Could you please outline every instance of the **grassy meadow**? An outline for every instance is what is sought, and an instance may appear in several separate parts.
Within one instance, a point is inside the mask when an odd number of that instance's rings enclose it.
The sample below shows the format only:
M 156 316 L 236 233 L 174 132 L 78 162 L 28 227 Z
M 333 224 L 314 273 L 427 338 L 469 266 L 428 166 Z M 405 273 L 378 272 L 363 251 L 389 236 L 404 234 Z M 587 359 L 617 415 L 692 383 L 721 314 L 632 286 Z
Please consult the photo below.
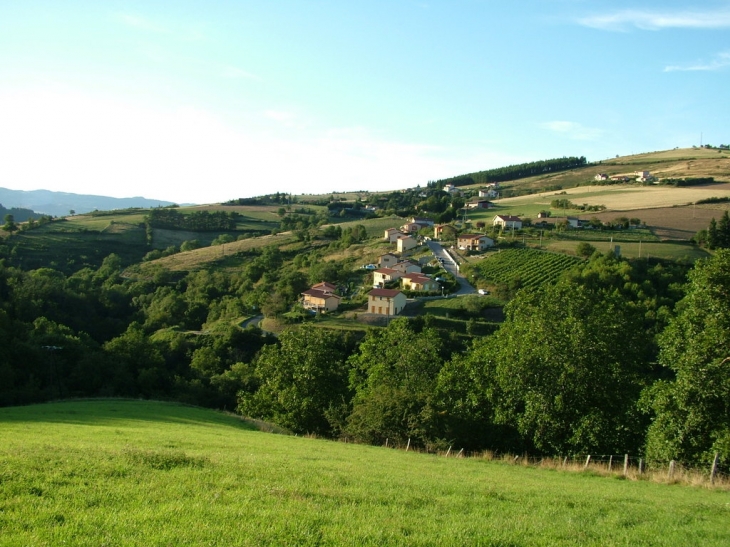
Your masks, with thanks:
M 165 546 L 170 545 L 456 545 L 512 546 L 587 545 L 727 545 L 730 541 L 728 490 L 607 477 L 591 472 L 577 473 L 514 465 L 477 458 L 456 458 L 259 432 L 237 417 L 182 405 L 142 401 L 108 400 L 69 402 L 0 409 L 0 546 L 113 545 Z

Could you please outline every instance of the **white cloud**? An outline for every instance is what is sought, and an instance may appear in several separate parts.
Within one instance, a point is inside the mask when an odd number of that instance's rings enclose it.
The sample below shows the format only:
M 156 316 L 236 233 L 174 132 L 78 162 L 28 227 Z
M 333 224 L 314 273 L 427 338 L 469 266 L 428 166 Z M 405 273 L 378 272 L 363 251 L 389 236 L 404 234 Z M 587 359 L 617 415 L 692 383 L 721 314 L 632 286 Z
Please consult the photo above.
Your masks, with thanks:
M 561 134 L 573 140 L 590 141 L 599 139 L 603 133 L 602 129 L 586 127 L 579 123 L 567 121 L 552 121 L 548 122 L 540 123 L 540 127 L 556 133 Z
M 726 67 L 730 66 L 730 52 L 723 52 L 716 55 L 715 58 L 708 62 L 698 62 L 693 64 L 683 65 L 671 65 L 664 68 L 664 72 L 683 71 L 711 71 L 720 70 Z
M 611 13 L 589 16 L 577 19 L 579 24 L 593 28 L 612 31 L 626 31 L 633 27 L 644 30 L 659 30 L 677 28 L 704 29 L 719 29 L 730 28 L 730 9 L 717 9 L 701 11 L 665 11 L 623 10 Z

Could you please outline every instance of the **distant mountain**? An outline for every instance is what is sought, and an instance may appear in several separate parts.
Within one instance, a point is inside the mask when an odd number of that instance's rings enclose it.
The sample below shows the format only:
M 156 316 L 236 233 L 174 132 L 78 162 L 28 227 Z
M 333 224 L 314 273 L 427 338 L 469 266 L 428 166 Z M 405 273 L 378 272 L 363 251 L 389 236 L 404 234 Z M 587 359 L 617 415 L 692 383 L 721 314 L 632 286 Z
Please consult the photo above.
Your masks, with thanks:
M 173 202 L 149 199 L 143 197 L 117 198 L 102 196 L 77 194 L 44 190 L 25 191 L 0 188 L 0 202 L 7 208 L 19 208 L 30 209 L 38 213 L 46 214 L 54 216 L 66 216 L 72 210 L 79 214 L 97 210 L 110 210 L 132 208 L 148 208 L 172 205 Z

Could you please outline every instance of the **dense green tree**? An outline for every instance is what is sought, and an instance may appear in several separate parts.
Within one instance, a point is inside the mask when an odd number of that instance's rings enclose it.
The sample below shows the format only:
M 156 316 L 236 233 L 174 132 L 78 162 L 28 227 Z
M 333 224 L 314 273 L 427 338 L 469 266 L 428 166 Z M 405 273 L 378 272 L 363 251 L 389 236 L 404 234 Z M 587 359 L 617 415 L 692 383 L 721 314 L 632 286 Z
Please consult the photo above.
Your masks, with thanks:
M 545 453 L 609 453 L 636 452 L 643 439 L 637 404 L 644 382 L 649 355 L 643 325 L 643 313 L 619 294 L 565 280 L 536 292 L 521 291 L 506 309 L 507 319 L 490 346 L 494 353 L 494 385 L 490 388 L 497 421 L 514 427 L 538 450 Z
M 298 433 L 312 433 L 330 436 L 334 430 L 329 415 L 338 413 L 340 408 L 349 400 L 348 381 L 348 369 L 345 362 L 346 348 L 341 335 L 312 327 L 305 327 L 295 330 L 288 330 L 281 334 L 278 345 L 268 345 L 263 347 L 255 362 L 255 374 L 261 386 L 254 393 L 240 392 L 239 411 L 246 415 L 271 421 Z
M 409 437 L 414 444 L 425 446 L 433 444 L 439 436 L 434 415 L 433 398 L 437 377 L 442 367 L 447 349 L 438 333 L 433 328 L 425 328 L 418 333 L 407 319 L 399 318 L 392 321 L 386 329 L 370 332 L 350 360 L 352 368 L 351 384 L 355 392 L 352 412 L 348 418 L 346 430 L 347 434 L 363 442 L 381 444 L 386 438 L 393 442 L 405 443 Z
M 683 461 L 709 461 L 715 452 L 720 452 L 727 461 L 730 456 L 730 250 L 719 250 L 713 258 L 698 262 L 691 273 L 686 297 L 678 304 L 676 317 L 660 336 L 660 363 L 675 373 L 675 379 L 658 382 L 648 394 L 656 416 L 649 430 L 646 453 L 651 457 L 665 460 L 676 459 Z

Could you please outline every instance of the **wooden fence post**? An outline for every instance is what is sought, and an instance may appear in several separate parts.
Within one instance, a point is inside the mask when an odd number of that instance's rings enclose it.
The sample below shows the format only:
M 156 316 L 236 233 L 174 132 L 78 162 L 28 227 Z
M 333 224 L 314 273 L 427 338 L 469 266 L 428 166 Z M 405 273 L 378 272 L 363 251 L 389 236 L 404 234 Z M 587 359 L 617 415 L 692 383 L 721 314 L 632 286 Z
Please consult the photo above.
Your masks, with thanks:
M 463 456 L 462 455 L 464 450 L 462 447 L 459 452 L 456 457 L 458 458 Z
M 609 456 L 608 471 L 611 472 L 612 468 L 612 455 Z
M 389 445 L 389 440 L 390 439 L 386 438 L 385 445 L 386 449 Z
M 590 463 L 591 457 L 589 454 L 586 459 L 586 461 L 584 465 L 584 470 L 587 469 Z
M 450 445 L 445 456 L 446 457 L 448 457 L 451 451 L 452 446 Z
M 711 470 L 710 481 L 711 485 L 714 485 L 715 478 L 717 474 L 717 472 L 719 461 L 719 454 L 720 453 L 716 452 L 714 458 Z
M 567 460 L 568 458 L 566 455 L 563 460 L 562 467 L 565 468 L 567 464 Z
M 409 449 L 411 440 L 412 439 L 408 438 L 407 446 L 406 449 L 406 453 Z
M 671 460 L 669 464 L 668 476 L 668 480 L 672 480 L 674 474 L 675 466 L 675 461 L 673 460 Z
M 639 461 L 639 473 L 640 475 L 644 473 L 644 463 L 643 458 L 640 458 Z
M 627 476 L 628 471 L 629 455 L 627 454 L 625 454 L 624 460 L 623 475 L 626 476 Z

